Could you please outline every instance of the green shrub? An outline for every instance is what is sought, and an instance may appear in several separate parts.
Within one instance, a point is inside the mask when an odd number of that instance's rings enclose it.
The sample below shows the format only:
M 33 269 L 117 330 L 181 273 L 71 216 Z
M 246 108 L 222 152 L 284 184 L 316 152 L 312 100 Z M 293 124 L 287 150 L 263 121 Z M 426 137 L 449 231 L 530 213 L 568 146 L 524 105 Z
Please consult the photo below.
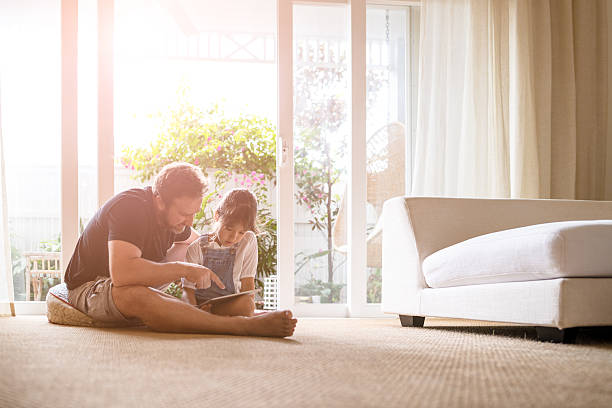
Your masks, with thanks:
M 180 89 L 178 106 L 161 116 L 163 125 L 157 137 L 146 147 L 123 147 L 119 161 L 126 167 L 135 171 L 135 177 L 142 182 L 148 181 L 166 164 L 178 161 L 191 163 L 201 168 L 205 175 L 212 175 L 214 180 L 204 198 L 201 209 L 194 219 L 194 228 L 200 231 L 206 230 L 212 223 L 215 206 L 229 182 L 251 189 L 258 199 L 258 222 L 264 233 L 258 236 L 259 259 L 256 278 L 258 287 L 263 287 L 263 278 L 276 273 L 276 222 L 269 211 L 268 192 L 268 183 L 274 185 L 276 178 L 276 131 L 274 125 L 267 119 L 256 115 L 242 114 L 232 116 L 226 115 L 218 103 L 205 110 L 197 108 L 187 100 L 187 89 Z

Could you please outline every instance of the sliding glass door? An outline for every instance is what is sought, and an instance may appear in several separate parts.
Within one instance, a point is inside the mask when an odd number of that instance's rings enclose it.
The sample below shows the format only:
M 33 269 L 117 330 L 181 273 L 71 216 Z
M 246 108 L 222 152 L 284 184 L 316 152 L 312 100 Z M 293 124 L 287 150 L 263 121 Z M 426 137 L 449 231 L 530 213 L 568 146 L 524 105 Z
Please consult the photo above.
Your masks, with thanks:
M 276 139 L 277 85 L 275 21 L 276 0 L 241 0 L 180 2 L 148 0 L 124 0 L 114 2 L 114 57 L 115 61 L 114 92 L 114 191 L 118 192 L 132 187 L 150 184 L 152 178 L 167 162 L 185 161 L 200 167 L 209 179 L 204 209 L 196 215 L 195 228 L 202 233 L 210 231 L 214 225 L 214 210 L 223 194 L 231 188 L 249 188 L 257 197 L 259 208 L 258 221 L 262 234 L 259 240 L 259 258 L 256 285 L 261 287 L 267 275 L 276 273 Z
M 350 128 L 350 77 L 347 44 L 347 13 L 345 5 L 296 4 L 293 8 L 293 89 L 294 96 L 293 137 L 294 193 L 293 198 L 295 303 L 303 303 L 331 305 L 346 304 L 347 279 L 346 272 L 347 260 L 345 247 L 338 247 L 334 227 L 342 201 L 345 195 L 348 170 L 347 164 Z
M 366 297 L 368 305 L 375 305 L 367 309 L 373 310 L 381 301 L 382 271 L 382 207 L 385 200 L 410 193 L 413 143 L 416 121 L 412 120 L 416 114 L 416 99 L 418 71 L 418 25 L 419 7 L 383 5 L 368 6 L 367 13 L 366 61 L 367 66 L 366 121 L 366 258 Z
M 298 315 L 325 316 L 371 316 L 380 314 L 381 260 L 381 232 L 379 222 L 383 203 L 386 199 L 409 192 L 412 149 L 412 114 L 415 107 L 416 30 L 417 12 L 407 1 L 366 5 L 365 1 L 302 1 L 278 0 L 279 122 L 279 163 L 278 167 L 280 306 L 294 309 Z
M 362 316 L 379 314 L 380 291 L 381 203 L 410 189 L 413 122 L 411 118 L 416 106 L 418 6 L 399 0 L 367 2 L 363 0 L 245 0 L 190 2 L 64 0 L 48 2 L 31 0 L 20 4 L 1 0 L 1 91 L 6 157 L 14 283 L 16 300 L 43 300 L 47 288 L 58 281 L 57 264 L 46 264 L 48 275 L 28 274 L 27 268 L 44 267 L 38 253 L 66 264 L 80 231 L 101 204 L 115 192 L 149 182 L 151 175 L 169 161 L 186 160 L 202 167 L 210 177 L 211 194 L 197 226 L 203 231 L 209 227 L 215 200 L 230 186 L 256 189 L 263 212 L 260 217 L 272 240 L 260 247 L 261 277 L 277 271 L 280 288 L 279 306 L 293 309 L 299 315 Z

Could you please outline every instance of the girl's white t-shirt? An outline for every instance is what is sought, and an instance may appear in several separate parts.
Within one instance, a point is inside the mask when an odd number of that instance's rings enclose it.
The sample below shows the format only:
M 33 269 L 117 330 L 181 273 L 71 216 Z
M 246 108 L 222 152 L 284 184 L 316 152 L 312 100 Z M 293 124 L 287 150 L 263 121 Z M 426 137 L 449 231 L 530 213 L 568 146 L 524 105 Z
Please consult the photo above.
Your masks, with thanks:
M 249 277 L 255 277 L 257 269 L 258 253 L 257 240 L 255 234 L 251 231 L 247 231 L 240 242 L 237 245 L 236 255 L 233 270 L 233 280 L 236 293 L 240 292 L 241 286 L 241 279 Z M 186 257 L 186 261 L 192 263 L 202 264 L 202 253 L 200 243 L 200 238 L 188 246 Z M 215 249 L 222 248 L 217 242 L 208 242 L 208 247 Z

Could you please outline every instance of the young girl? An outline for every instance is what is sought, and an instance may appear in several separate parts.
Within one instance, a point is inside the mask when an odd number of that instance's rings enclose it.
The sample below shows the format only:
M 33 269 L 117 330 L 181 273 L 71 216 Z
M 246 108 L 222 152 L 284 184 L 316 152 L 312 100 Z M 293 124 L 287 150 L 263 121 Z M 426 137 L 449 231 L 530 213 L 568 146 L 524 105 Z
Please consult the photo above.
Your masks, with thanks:
M 193 305 L 197 305 L 208 299 L 254 289 L 254 280 L 256 273 L 258 257 L 256 217 L 257 213 L 257 202 L 255 196 L 248 189 L 232 189 L 222 199 L 214 213 L 215 228 L 212 233 L 203 235 L 189 246 L 186 257 L 187 262 L 200 264 L 212 270 L 222 281 L 226 288 L 222 289 L 213 282 L 208 289 L 184 289 L 188 301 Z M 214 314 L 233 316 L 252 316 L 254 311 L 254 297 L 250 295 L 244 295 L 223 303 L 202 308 Z

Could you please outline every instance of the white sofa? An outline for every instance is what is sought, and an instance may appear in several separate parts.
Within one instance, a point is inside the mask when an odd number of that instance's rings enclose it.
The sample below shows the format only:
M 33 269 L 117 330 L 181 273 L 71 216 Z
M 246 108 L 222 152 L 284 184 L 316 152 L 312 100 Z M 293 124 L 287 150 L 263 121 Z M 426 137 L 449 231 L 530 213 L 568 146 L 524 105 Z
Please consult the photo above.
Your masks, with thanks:
M 529 267 L 552 270 L 533 270 L 525 277 L 515 274 L 508 279 L 487 277 L 459 279 L 458 274 L 469 275 L 470 260 L 477 260 L 477 268 L 483 268 L 481 261 L 488 257 L 484 265 L 493 272 L 508 266 L 508 260 L 515 258 L 520 261 L 521 255 L 532 251 L 533 256 L 554 254 L 555 245 L 565 247 L 565 237 L 557 233 L 548 233 L 549 239 L 542 240 L 546 252 L 520 240 L 512 246 L 506 244 L 499 234 L 485 235 L 500 231 L 540 224 L 579 220 L 612 220 L 612 202 L 561 200 L 494 199 L 432 198 L 422 197 L 396 197 L 384 203 L 382 280 L 382 311 L 400 315 L 402 326 L 422 326 L 426 317 L 462 318 L 489 321 L 519 323 L 536 326 L 540 340 L 571 342 L 578 327 L 591 326 L 612 326 L 612 264 L 605 266 L 612 255 L 612 241 L 607 238 L 611 234 L 598 235 L 599 244 L 585 246 L 579 233 L 571 237 L 578 243 L 571 259 L 582 258 L 586 261 L 593 259 L 593 255 L 575 256 L 584 247 L 600 257 L 598 272 L 577 273 L 569 267 L 561 268 L 552 267 L 554 262 L 535 262 Z M 454 261 L 463 270 L 445 281 L 434 274 L 440 265 L 452 266 Z M 427 258 L 425 268 L 429 268 L 429 282 L 435 282 L 438 287 L 429 287 L 424 272 L 424 262 Z M 476 247 L 491 237 L 499 237 L 495 243 Z M 503 251 L 507 246 L 513 252 L 504 256 Z M 439 259 L 443 256 L 451 256 L 444 262 Z

